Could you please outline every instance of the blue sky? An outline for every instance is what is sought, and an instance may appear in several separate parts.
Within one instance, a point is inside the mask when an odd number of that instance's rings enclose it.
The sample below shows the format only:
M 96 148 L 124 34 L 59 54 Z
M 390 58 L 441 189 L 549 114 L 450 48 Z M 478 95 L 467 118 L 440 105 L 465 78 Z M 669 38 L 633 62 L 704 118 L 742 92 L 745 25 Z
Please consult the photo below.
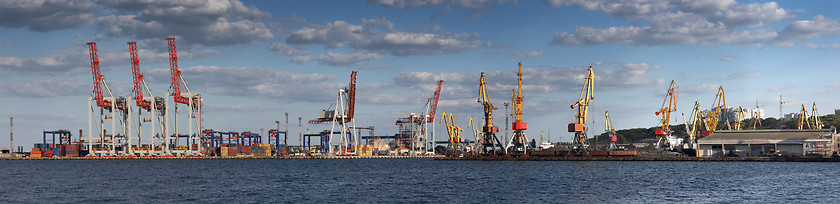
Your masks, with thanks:
M 376 0 L 366 1 L 164 1 L 3 1 L 0 5 L 0 114 L 15 117 L 16 144 L 28 147 L 39 139 L 42 130 L 87 129 L 87 96 L 93 91 L 86 41 L 98 42 L 102 71 L 116 95 L 130 96 L 131 80 L 127 41 L 138 41 L 140 65 L 154 95 L 163 96 L 170 86 L 165 37 L 174 36 L 178 39 L 179 64 L 190 89 L 205 97 L 205 127 L 225 131 L 256 131 L 272 128 L 289 111 L 294 128 L 297 116 L 309 121 L 334 101 L 337 90 L 346 85 L 352 70 L 358 70 L 357 126 L 375 126 L 381 136 L 395 134 L 394 112 L 419 112 L 432 93 L 437 80 L 444 80 L 438 113 L 450 110 L 465 125 L 469 115 L 481 118 L 481 107 L 476 103 L 479 72 L 487 72 L 493 104 L 498 107 L 496 125 L 504 127 L 504 104 L 516 82 L 516 62 L 523 62 L 525 104 L 523 108 L 530 138 L 539 138 L 539 132 L 552 129 L 552 140 L 570 140 L 563 127 L 574 119 L 573 110 L 568 108 L 578 97 L 586 66 L 595 67 L 595 96 L 590 113 L 590 129 L 594 135 L 603 132 L 603 112 L 608 109 L 616 128 L 651 127 L 659 122 L 653 113 L 660 107 L 670 79 L 682 87 L 677 112 L 689 114 L 695 100 L 710 107 L 718 85 L 726 89 L 727 105 L 753 107 L 758 99 L 769 117 L 778 117 L 779 95 L 792 102 L 783 105 L 786 113 L 799 111 L 799 106 L 816 102 L 820 113 L 827 114 L 840 107 L 840 72 L 837 68 L 840 50 L 840 1 L 666 1 L 652 0 L 446 1 Z M 329 127 L 304 124 L 304 130 L 319 131 Z M 0 146 L 7 146 L 8 135 L 0 135 Z M 438 141 L 445 137 L 445 129 L 437 128 Z M 8 127 L 2 125 L 0 132 L 8 132 Z

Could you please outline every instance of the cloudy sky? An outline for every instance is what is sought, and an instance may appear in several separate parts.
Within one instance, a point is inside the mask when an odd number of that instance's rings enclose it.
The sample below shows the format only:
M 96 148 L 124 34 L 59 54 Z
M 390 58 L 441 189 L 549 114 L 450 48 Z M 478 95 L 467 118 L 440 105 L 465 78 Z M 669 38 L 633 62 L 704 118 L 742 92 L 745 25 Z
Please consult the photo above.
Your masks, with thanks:
M 540 131 L 552 131 L 552 140 L 570 140 L 564 126 L 575 119 L 570 105 L 577 100 L 587 66 L 595 67 L 595 100 L 591 103 L 590 131 L 603 133 L 603 112 L 608 109 L 616 128 L 650 127 L 658 124 L 654 113 L 660 106 L 671 79 L 681 87 L 677 113 L 689 113 L 695 101 L 710 107 L 718 86 L 724 86 L 728 106 L 754 107 L 757 99 L 769 117 L 778 117 L 779 95 L 792 102 L 783 105 L 786 113 L 798 111 L 801 104 L 815 102 L 824 115 L 840 107 L 840 69 L 840 14 L 838 1 L 633 0 L 461 1 L 417 0 L 324 1 L 240 1 L 236 0 L 202 1 L 69 1 L 13 0 L 0 3 L 0 114 L 15 117 L 16 144 L 28 148 L 39 139 L 42 130 L 87 129 L 87 99 L 93 88 L 86 42 L 97 41 L 103 74 L 116 95 L 129 96 L 132 88 L 127 41 L 138 41 L 140 65 L 154 95 L 163 96 L 169 88 L 168 56 L 165 37 L 176 36 L 182 74 L 192 91 L 205 96 L 205 128 L 228 131 L 256 131 L 272 128 L 289 111 L 295 132 L 298 116 L 310 121 L 333 103 L 338 89 L 347 85 L 351 71 L 358 70 L 357 126 L 375 126 L 380 135 L 394 135 L 396 112 L 419 112 L 434 90 L 436 80 L 444 80 L 438 112 L 454 111 L 464 127 L 470 115 L 481 118 L 481 107 L 476 103 L 479 73 L 486 71 L 493 104 L 498 107 L 496 125 L 504 127 L 504 107 L 516 82 L 516 62 L 523 62 L 525 106 L 524 117 L 530 128 L 525 134 L 538 139 Z M 0 146 L 8 146 L 8 127 L 1 126 Z M 304 125 L 304 130 L 318 131 L 330 127 Z M 438 127 L 438 141 L 444 138 L 445 130 Z

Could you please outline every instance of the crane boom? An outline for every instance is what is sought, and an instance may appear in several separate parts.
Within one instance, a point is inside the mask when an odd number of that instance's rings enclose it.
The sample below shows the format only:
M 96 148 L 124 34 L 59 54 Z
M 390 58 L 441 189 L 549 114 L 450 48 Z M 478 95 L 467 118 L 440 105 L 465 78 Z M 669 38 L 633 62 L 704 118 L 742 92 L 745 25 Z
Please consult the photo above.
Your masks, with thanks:
M 428 122 L 434 122 L 434 119 L 436 114 L 436 110 L 439 99 L 441 88 L 443 81 L 444 80 L 439 80 L 438 83 L 437 87 L 432 100 L 431 102 L 429 116 Z
M 671 115 L 672 112 L 676 111 L 676 107 L 678 99 L 679 87 L 673 79 L 668 90 L 665 98 L 660 109 L 654 113 L 661 117 L 660 123 L 661 127 L 655 129 L 655 135 L 660 136 L 660 141 L 664 143 L 668 143 L 667 137 L 671 135 L 670 125 Z M 659 144 L 662 145 L 668 145 L 666 144 Z
M 492 111 L 499 108 L 494 107 L 490 101 L 487 91 L 485 76 L 485 72 L 482 72 L 479 82 L 479 97 L 477 101 L 483 106 L 484 112 L 484 125 L 482 128 L 483 135 L 482 142 L 482 146 L 484 147 L 481 151 L 484 155 L 497 154 L 497 147 L 504 147 L 499 140 L 495 137 L 495 133 L 498 132 L 499 128 L 493 125 L 493 116 Z M 493 148 L 488 150 L 487 148 Z
M 128 42 L 130 58 L 131 62 L 132 72 L 134 87 L 133 92 L 137 107 L 150 108 L 151 102 L 147 100 L 144 100 L 143 95 L 143 77 L 144 77 L 140 71 L 138 52 L 136 46 L 136 42 L 132 41 Z
M 94 100 L 96 100 L 96 104 L 98 107 L 102 107 L 111 108 L 111 102 L 104 100 L 102 86 L 103 76 L 101 75 L 98 56 L 96 42 L 88 42 L 87 44 L 89 48 L 92 75 L 94 88 L 93 92 L 94 96 Z
M 587 71 L 587 75 L 585 78 L 579 99 L 576 103 L 571 105 L 572 110 L 573 109 L 577 108 L 577 112 L 575 116 L 576 121 L 574 123 L 570 123 L 568 127 L 568 132 L 573 132 L 576 134 L 572 140 L 573 145 L 577 148 L 583 147 L 584 148 L 588 147 L 586 135 L 587 130 L 586 126 L 586 121 L 588 112 L 589 104 L 594 98 L 594 72 L 592 66 L 590 66 Z
M 167 39 L 169 51 L 169 58 L 171 77 L 172 82 L 171 86 L 173 98 L 176 103 L 189 104 L 189 98 L 181 96 L 181 80 L 182 82 L 181 72 L 178 67 L 177 51 L 175 39 L 174 37 L 168 37 Z
M 348 97 L 348 107 L 346 115 L 347 117 L 343 119 L 346 122 L 350 122 L 354 117 L 355 96 L 356 90 L 356 81 L 357 71 L 352 71 L 351 75 L 351 79 L 349 84 Z
M 705 117 L 706 121 L 706 131 L 701 131 L 701 136 L 704 137 L 712 134 L 717 130 L 718 120 L 719 122 L 719 117 L 722 111 L 722 109 L 726 107 L 725 100 L 725 93 L 723 88 L 720 85 L 718 91 L 709 112 Z

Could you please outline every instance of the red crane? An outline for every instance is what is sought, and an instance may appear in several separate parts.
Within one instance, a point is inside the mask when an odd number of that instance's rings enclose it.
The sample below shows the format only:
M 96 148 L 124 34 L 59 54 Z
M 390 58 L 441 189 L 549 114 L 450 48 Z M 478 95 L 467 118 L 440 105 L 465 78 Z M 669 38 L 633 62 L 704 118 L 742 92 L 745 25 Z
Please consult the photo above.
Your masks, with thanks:
M 171 70 L 172 85 L 171 83 L 173 97 L 175 102 L 183 104 L 189 104 L 189 98 L 181 96 L 180 81 L 181 83 L 181 72 L 178 67 L 177 55 L 175 37 L 167 37 L 169 52 L 170 72 Z
M 444 80 L 439 80 L 438 83 L 436 90 L 434 93 L 433 99 L 431 100 L 430 109 L 428 122 L 434 123 L 434 120 L 436 112 L 436 109 L 438 102 L 440 94 L 441 88 L 443 81 Z
M 144 100 L 143 93 L 143 76 L 140 71 L 137 47 L 136 46 L 136 42 L 132 41 L 128 42 L 132 71 L 134 86 L 133 93 L 134 91 L 134 98 L 138 107 L 149 109 L 151 105 L 151 101 Z
M 111 102 L 104 100 L 102 89 L 102 83 L 103 77 L 100 72 L 99 61 L 97 51 L 96 42 L 88 42 L 90 56 L 92 75 L 93 75 L 94 91 L 94 100 L 96 100 L 96 105 L 100 107 L 111 108 Z
M 351 80 L 349 85 L 348 96 L 348 103 L 347 116 L 348 117 L 344 118 L 344 122 L 350 122 L 354 117 L 355 94 L 356 90 L 356 79 L 357 71 L 353 71 L 351 74 Z

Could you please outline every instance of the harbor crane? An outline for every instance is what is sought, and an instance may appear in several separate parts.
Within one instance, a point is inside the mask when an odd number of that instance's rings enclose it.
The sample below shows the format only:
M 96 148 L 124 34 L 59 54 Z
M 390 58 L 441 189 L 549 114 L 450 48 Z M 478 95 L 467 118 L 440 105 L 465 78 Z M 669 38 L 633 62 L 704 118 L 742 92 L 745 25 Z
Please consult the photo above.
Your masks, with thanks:
M 434 120 L 436 115 L 436 110 L 439 99 L 442 84 L 444 80 L 439 80 L 434 93 L 432 97 L 427 99 L 423 109 L 420 113 L 397 113 L 408 117 L 398 118 L 396 122 L 398 126 L 398 132 L 399 138 L 397 143 L 399 147 L 408 147 L 410 151 L 416 151 L 425 154 L 429 153 L 428 151 L 434 144 L 428 142 L 434 142 L 435 134 L 434 136 L 435 128 Z M 428 131 L 429 127 L 429 123 L 431 123 L 431 131 Z M 409 152 L 413 154 L 417 153 Z
M 508 142 L 506 148 L 506 152 L 511 155 L 518 156 L 527 156 L 527 153 L 531 147 L 528 144 L 528 140 L 524 132 L 527 128 L 527 123 L 522 121 L 522 104 L 523 100 L 522 93 L 522 73 L 521 62 L 518 63 L 519 69 L 517 76 L 518 78 L 518 85 L 517 90 L 513 92 L 511 100 L 512 110 L 512 114 L 515 116 L 513 124 L 512 122 L 513 135 Z
M 449 145 L 447 155 L 458 155 L 464 151 L 462 150 L 466 147 L 463 144 L 464 141 L 460 134 L 463 130 L 458 124 L 454 116 L 454 113 L 450 112 L 447 116 L 447 111 L 444 111 L 441 118 L 443 120 L 438 123 L 445 123 L 448 135 L 449 135 Z
M 335 102 L 331 105 L 330 109 L 321 111 L 318 119 L 308 121 L 311 124 L 318 124 L 331 123 L 331 130 L 325 134 L 323 140 L 327 140 L 330 145 L 328 151 L 338 153 L 338 155 L 350 155 L 358 153 L 358 145 L 360 138 L 355 138 L 352 134 L 355 130 L 354 110 L 355 106 L 356 81 L 357 71 L 352 71 L 350 77 L 350 81 L 347 87 L 339 89 Z M 334 130 L 339 127 L 339 131 Z M 336 136 L 335 134 L 339 134 L 335 140 Z
M 821 129 L 825 126 L 824 125 L 820 120 L 820 117 L 817 110 L 816 104 L 814 101 L 812 108 L 811 119 L 811 123 L 815 124 L 811 127 L 814 129 Z
M 136 149 L 132 148 L 133 152 L 142 156 L 147 155 L 161 155 L 166 154 L 162 151 L 169 151 L 161 147 L 162 152 L 154 151 L 159 144 L 167 144 L 161 133 L 165 132 L 166 124 L 165 116 L 166 111 L 165 106 L 165 98 L 161 97 L 155 97 L 149 88 L 140 69 L 139 60 L 136 42 L 132 41 L 127 43 L 129 47 L 129 51 L 131 63 L 133 80 L 133 95 L 132 99 L 138 107 L 135 126 L 128 130 L 137 129 L 137 133 L 128 135 L 136 135 L 136 139 L 138 140 L 138 144 L 142 144 L 142 140 L 145 134 L 147 138 L 152 138 L 152 146 L 142 146 Z M 144 132 L 144 123 L 151 123 L 148 128 L 148 133 Z M 143 117 L 147 112 L 149 118 Z M 149 95 L 144 97 L 144 92 Z M 153 118 L 156 122 L 152 124 Z M 160 132 L 156 131 L 160 128 Z M 134 118 L 132 115 L 130 118 Z
M 797 129 L 804 129 L 806 126 L 808 130 L 812 128 L 809 116 L 804 104 L 803 105 L 802 103 L 801 108 L 799 115 L 799 119 L 797 127 Z
M 617 140 L 617 134 L 615 128 L 612 123 L 608 111 L 605 111 L 605 130 L 610 138 L 611 142 L 608 147 L 608 149 L 613 150 L 618 148 L 616 144 Z
M 167 98 L 171 95 L 175 104 L 171 104 L 166 99 L 166 110 L 174 111 L 170 114 L 167 114 L 167 123 L 166 133 L 164 137 L 167 146 L 164 151 L 171 151 L 169 153 L 196 155 L 200 154 L 198 143 L 204 143 L 199 136 L 203 129 L 202 122 L 202 104 L 203 100 L 200 94 L 191 92 L 186 82 L 181 75 L 181 71 L 178 66 L 178 62 L 176 42 L 174 36 L 166 38 L 168 45 L 171 80 L 170 91 L 172 92 L 167 93 Z M 182 104 L 187 105 L 188 111 L 188 135 L 180 135 L 178 127 L 178 104 Z M 173 152 L 172 146 L 178 146 L 178 140 L 183 137 L 187 139 L 187 147 L 175 147 Z M 182 92 L 181 85 L 183 85 L 185 92 Z M 172 141 L 174 136 L 174 142 Z
M 586 122 L 588 114 L 589 103 L 594 99 L 594 73 L 591 65 L 586 72 L 588 72 L 583 85 L 579 99 L 576 103 L 571 105 L 572 110 L 573 109 L 577 108 L 577 112 L 575 116 L 575 122 L 568 125 L 568 132 L 573 132 L 572 144 L 572 148 L 579 151 L 588 149 L 587 134 L 588 129 L 586 126 Z
M 725 93 L 723 88 L 720 85 L 718 91 L 712 105 L 708 113 L 704 116 L 705 124 L 705 131 L 701 131 L 701 138 L 712 134 L 717 130 L 717 126 L 719 122 L 719 118 L 721 114 L 722 109 L 726 107 L 725 100 Z
M 668 148 L 671 150 L 673 150 L 682 144 L 683 139 L 673 136 L 670 127 L 671 113 L 677 110 L 677 104 L 679 92 L 679 87 L 673 79 L 667 92 L 666 96 L 660 109 L 654 113 L 661 118 L 660 123 L 661 127 L 655 129 L 655 135 L 659 136 L 659 141 L 657 143 L 657 147 L 662 148 Z
M 475 146 L 475 144 L 482 144 L 482 132 L 477 127 L 477 122 L 474 121 L 473 116 L 470 116 L 468 125 L 473 134 L 474 140 L 475 142 L 472 149 L 476 149 Z
M 492 105 L 488 94 L 486 82 L 485 78 L 485 74 L 486 73 L 482 72 L 479 82 L 479 97 L 476 101 L 483 106 L 484 112 L 484 123 L 482 128 L 482 132 L 481 143 L 476 143 L 481 145 L 481 148 L 476 148 L 480 154 L 487 155 L 496 155 L 503 151 L 503 147 L 502 144 L 496 136 L 495 133 L 499 132 L 499 128 L 493 124 L 493 115 L 492 111 L 499 109 Z
M 737 118 L 730 128 L 732 130 L 740 130 L 742 129 L 741 125 L 742 126 L 741 122 L 744 120 L 744 111 L 742 107 L 739 107 L 737 111 Z M 728 120 L 727 121 L 728 123 Z
M 757 110 L 762 107 L 765 107 L 765 105 L 759 105 L 758 99 L 757 101 L 756 99 L 755 111 L 752 111 L 752 118 L 753 120 L 752 129 L 755 130 L 757 129 L 757 126 L 762 126 L 761 122 L 762 120 L 760 116 L 758 115 Z
M 695 101 L 695 104 L 690 116 L 687 120 L 683 114 L 683 119 L 685 122 L 685 126 L 688 142 L 686 142 L 687 147 L 684 146 L 684 150 L 689 149 L 695 150 L 698 148 L 697 143 L 698 136 L 701 134 L 700 131 L 702 123 L 703 123 L 702 114 L 700 110 L 700 105 L 699 101 Z
M 93 83 L 94 88 L 88 100 L 89 104 L 88 115 L 89 128 L 88 135 L 88 149 L 91 155 L 97 155 L 101 156 L 123 154 L 128 154 L 128 152 L 116 152 L 120 146 L 127 147 L 123 142 L 130 142 L 125 139 L 126 133 L 128 126 L 128 114 L 130 111 L 125 98 L 114 96 L 105 79 L 100 70 L 97 47 L 95 42 L 87 42 L 89 50 Z M 95 106 L 99 108 L 97 128 L 94 132 L 94 108 L 93 104 L 95 100 Z M 112 132 L 109 136 L 104 128 L 105 120 L 111 120 L 111 128 Z M 94 147 L 93 136 L 94 133 L 99 134 L 99 143 Z M 121 125 L 122 135 L 119 135 L 117 131 L 117 123 L 118 119 Z M 121 148 L 124 150 L 129 150 L 126 148 Z M 103 95 L 107 92 L 107 96 Z

